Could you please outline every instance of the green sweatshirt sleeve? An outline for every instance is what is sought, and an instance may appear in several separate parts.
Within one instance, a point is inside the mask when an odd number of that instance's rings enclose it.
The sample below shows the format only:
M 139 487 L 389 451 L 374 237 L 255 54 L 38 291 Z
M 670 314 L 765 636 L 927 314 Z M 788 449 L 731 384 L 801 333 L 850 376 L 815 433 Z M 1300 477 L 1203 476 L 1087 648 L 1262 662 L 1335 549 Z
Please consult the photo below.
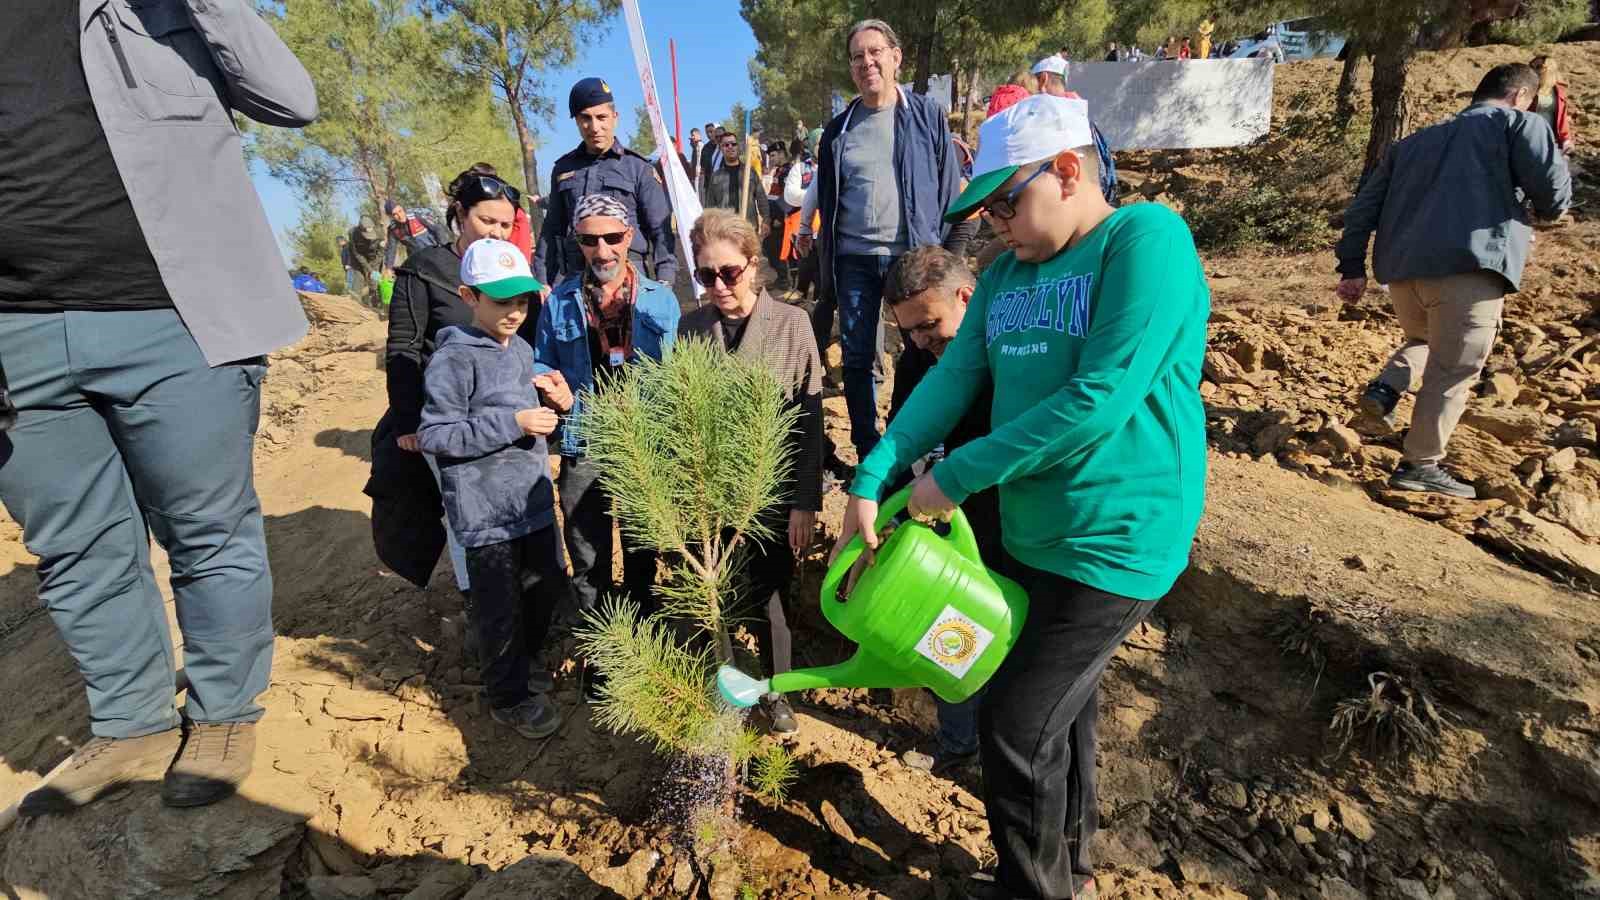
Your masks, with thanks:
M 1076 373 L 1061 388 L 1023 414 L 953 452 L 932 471 L 944 494 L 958 504 L 979 490 L 1018 479 L 1061 464 L 1090 449 L 1123 427 L 1169 366 L 1173 344 L 1194 310 L 1166 306 L 1170 286 L 1191 284 L 1196 273 L 1174 271 L 1175 265 L 1193 267 L 1196 259 L 1191 238 L 1181 220 L 1175 217 L 1144 224 L 1130 234 L 1116 235 L 1102 265 L 1099 296 Z M 1187 294 L 1180 292 L 1183 304 L 1193 302 Z
M 970 406 L 988 384 L 990 378 L 984 336 L 989 294 L 984 279 L 980 278 L 957 334 L 934 367 L 923 377 L 877 445 L 858 467 L 850 489 L 852 495 L 879 501 L 883 487 L 913 462 L 934 448 L 960 421 Z

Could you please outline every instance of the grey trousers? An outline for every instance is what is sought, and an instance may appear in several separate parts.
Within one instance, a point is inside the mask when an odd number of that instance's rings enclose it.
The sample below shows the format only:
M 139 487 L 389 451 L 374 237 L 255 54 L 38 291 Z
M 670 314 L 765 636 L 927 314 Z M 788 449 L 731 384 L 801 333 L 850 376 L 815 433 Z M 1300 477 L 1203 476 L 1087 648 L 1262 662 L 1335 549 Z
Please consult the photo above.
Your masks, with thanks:
M 22 524 L 26 548 L 39 557 L 40 595 L 85 680 L 93 734 L 108 737 L 140 736 L 177 726 L 173 678 L 176 665 L 164 605 L 150 565 L 149 534 L 167 549 L 189 687 L 186 711 L 195 722 L 254 721 L 264 712 L 254 699 L 268 686 L 273 645 L 270 575 L 261 509 L 253 486 L 252 445 L 259 418 L 264 359 L 210 368 L 174 310 L 0 314 L 0 350 L 18 409 L 18 424 L 0 437 L 0 502 Z

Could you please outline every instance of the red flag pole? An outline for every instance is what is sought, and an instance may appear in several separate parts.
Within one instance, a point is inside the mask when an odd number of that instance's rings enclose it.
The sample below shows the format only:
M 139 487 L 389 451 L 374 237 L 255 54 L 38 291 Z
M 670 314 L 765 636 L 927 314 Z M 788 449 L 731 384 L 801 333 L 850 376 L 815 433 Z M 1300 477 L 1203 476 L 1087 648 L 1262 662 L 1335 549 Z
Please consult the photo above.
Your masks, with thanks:
M 683 149 L 681 125 L 681 118 L 679 104 L 677 71 L 675 45 L 675 40 L 669 38 L 669 49 L 674 99 L 674 140 L 677 151 L 681 154 Z

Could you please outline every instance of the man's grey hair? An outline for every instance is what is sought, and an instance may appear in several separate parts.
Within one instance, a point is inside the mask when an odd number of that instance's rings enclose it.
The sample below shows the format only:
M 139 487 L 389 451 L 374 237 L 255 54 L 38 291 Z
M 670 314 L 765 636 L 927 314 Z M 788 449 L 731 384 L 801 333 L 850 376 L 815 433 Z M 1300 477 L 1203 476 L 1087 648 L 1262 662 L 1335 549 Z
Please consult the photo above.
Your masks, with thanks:
M 849 31 L 846 38 L 846 50 L 848 55 L 850 45 L 854 37 L 864 31 L 874 30 L 880 33 L 891 48 L 900 48 L 901 44 L 897 34 L 889 24 L 879 19 L 864 19 L 854 24 Z

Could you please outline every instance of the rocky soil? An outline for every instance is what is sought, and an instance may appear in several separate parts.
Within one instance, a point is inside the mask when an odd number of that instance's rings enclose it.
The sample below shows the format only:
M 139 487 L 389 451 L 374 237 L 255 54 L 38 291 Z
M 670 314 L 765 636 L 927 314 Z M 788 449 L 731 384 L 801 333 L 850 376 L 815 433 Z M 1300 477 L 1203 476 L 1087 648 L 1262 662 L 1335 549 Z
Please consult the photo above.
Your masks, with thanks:
M 1213 447 L 1208 505 L 1189 574 L 1114 660 L 1101 695 L 1101 894 L 1109 898 L 1600 898 L 1600 549 L 1600 324 L 1595 222 L 1586 204 L 1571 224 L 1540 233 L 1527 289 L 1509 302 L 1503 339 L 1452 448 L 1452 461 L 1488 499 L 1464 504 L 1420 500 L 1383 489 L 1401 435 L 1352 415 L 1354 397 L 1400 339 L 1380 291 L 1347 308 L 1334 301 L 1331 255 L 1256 251 L 1206 259 L 1216 302 L 1204 385 Z M 475 704 L 475 672 L 460 665 L 460 610 L 445 565 L 423 591 L 380 569 L 371 550 L 365 483 L 370 429 L 384 407 L 381 322 L 343 299 L 306 295 L 313 336 L 273 358 L 257 464 L 277 585 L 278 643 L 254 774 L 236 798 L 205 810 L 163 810 L 153 784 L 140 784 L 75 815 L 24 822 L 0 836 L 0 894 L 33 898 L 482 898 L 660 896 L 909 898 L 958 896 L 966 875 L 989 861 L 976 776 L 945 780 L 904 767 L 898 753 L 930 741 L 931 703 L 917 692 L 821 691 L 800 698 L 801 733 L 790 742 L 802 773 L 785 803 L 743 800 L 736 857 L 702 869 L 683 848 L 682 824 L 661 813 L 689 783 L 646 747 L 595 728 L 577 694 L 569 638 L 550 649 L 565 726 L 552 740 L 530 744 L 493 725 Z M 81 684 L 48 619 L 36 611 L 34 568 L 15 525 L 0 518 L 0 803 L 9 803 L 86 738 Z M 1456 103 L 1486 65 L 1524 52 L 1485 47 L 1428 60 L 1413 83 L 1423 115 Z M 1225 153 L 1138 160 L 1137 180 L 1178 206 L 1237 156 Z M 836 661 L 850 648 L 802 601 L 797 664 Z M 1280 68 L 1280 118 L 1307 87 L 1330 94 L 1337 67 L 1312 62 Z M 1600 65 L 1600 45 L 1561 47 L 1567 71 L 1576 75 Z M 823 540 L 803 568 L 801 597 L 816 595 Z M 842 398 L 828 398 L 829 428 L 843 442 Z M 836 528 L 844 498 L 831 494 L 823 520 Z M 1332 725 L 1341 712 L 1359 723 L 1348 735 Z

